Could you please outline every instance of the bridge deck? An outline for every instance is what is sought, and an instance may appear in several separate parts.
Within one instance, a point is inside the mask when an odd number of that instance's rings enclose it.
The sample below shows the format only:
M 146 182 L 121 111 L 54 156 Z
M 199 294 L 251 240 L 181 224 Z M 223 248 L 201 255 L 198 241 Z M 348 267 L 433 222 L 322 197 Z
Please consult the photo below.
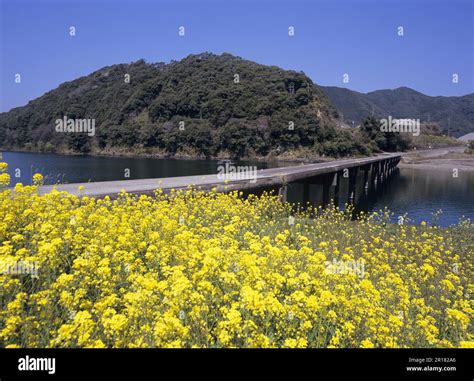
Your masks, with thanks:
M 84 183 L 61 184 L 56 186 L 42 186 L 39 191 L 40 194 L 48 193 L 55 187 L 60 191 L 66 191 L 72 194 L 94 197 L 103 197 L 107 195 L 113 196 L 123 190 L 131 194 L 152 194 L 158 187 L 167 193 L 172 189 L 184 189 L 190 186 L 204 190 L 215 188 L 219 191 L 242 190 L 263 187 L 276 186 L 320 175 L 337 172 L 344 169 L 363 166 L 388 159 L 400 158 L 401 154 L 381 154 L 373 157 L 355 159 L 339 160 L 324 163 L 306 164 L 295 166 L 258 170 L 255 181 L 235 179 L 224 180 L 215 174 L 177 177 L 111 181 Z M 84 186 L 83 190 L 79 193 L 78 186 Z

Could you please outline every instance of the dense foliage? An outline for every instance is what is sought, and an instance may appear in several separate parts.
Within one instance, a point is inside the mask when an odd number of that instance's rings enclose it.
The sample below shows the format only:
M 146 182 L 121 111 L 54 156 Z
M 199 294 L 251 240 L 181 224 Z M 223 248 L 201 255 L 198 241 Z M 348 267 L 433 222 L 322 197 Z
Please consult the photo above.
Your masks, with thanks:
M 150 64 L 143 61 L 106 67 L 84 77 L 63 84 L 25 106 L 0 115 L 0 147 L 52 152 L 102 152 L 120 150 L 124 152 L 147 153 L 161 152 L 166 154 L 189 153 L 195 156 L 263 156 L 301 149 L 309 149 L 316 154 L 336 156 L 367 153 L 368 148 L 355 141 L 350 131 L 336 129 L 334 122 L 337 113 L 321 90 L 303 73 L 258 64 L 227 54 L 220 55 L 205 54 L 191 55 L 179 62 Z M 83 134 L 59 133 L 55 131 L 55 120 L 66 116 L 72 119 L 95 118 L 96 132 L 94 138 Z
M 381 125 L 380 120 L 372 116 L 368 116 L 362 121 L 359 132 L 362 136 L 362 140 L 365 140 L 374 150 L 393 151 L 405 151 L 411 146 L 411 137 L 405 133 L 385 132 L 381 130 Z

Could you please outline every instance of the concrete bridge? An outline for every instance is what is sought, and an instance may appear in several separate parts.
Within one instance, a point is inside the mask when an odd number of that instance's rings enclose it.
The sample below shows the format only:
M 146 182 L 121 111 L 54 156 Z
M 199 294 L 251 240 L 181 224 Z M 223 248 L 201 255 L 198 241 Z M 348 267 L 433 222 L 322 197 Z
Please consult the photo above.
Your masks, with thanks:
M 364 172 L 364 186 L 367 190 L 371 184 L 376 185 L 382 183 L 391 175 L 401 158 L 401 154 L 380 154 L 372 157 L 332 161 L 328 162 L 258 170 L 255 177 L 242 179 L 236 178 L 225 178 L 216 174 L 148 179 L 112 181 L 84 183 L 64 184 L 53 186 L 42 186 L 39 191 L 40 194 L 49 193 L 55 186 L 58 191 L 66 191 L 72 194 L 99 198 L 107 196 L 114 197 L 123 190 L 130 194 L 145 194 L 152 195 L 155 190 L 160 188 L 165 192 L 192 187 L 206 191 L 216 188 L 218 192 L 225 192 L 235 190 L 249 190 L 261 188 L 276 188 L 282 200 L 286 202 L 287 184 L 295 182 L 304 183 L 304 199 L 309 199 L 309 184 L 323 184 L 323 202 L 328 203 L 330 187 L 334 187 L 334 202 L 339 199 L 339 187 L 341 176 L 348 178 L 349 182 L 349 201 L 354 201 L 356 189 L 356 180 L 359 170 Z M 79 186 L 84 187 L 80 192 Z

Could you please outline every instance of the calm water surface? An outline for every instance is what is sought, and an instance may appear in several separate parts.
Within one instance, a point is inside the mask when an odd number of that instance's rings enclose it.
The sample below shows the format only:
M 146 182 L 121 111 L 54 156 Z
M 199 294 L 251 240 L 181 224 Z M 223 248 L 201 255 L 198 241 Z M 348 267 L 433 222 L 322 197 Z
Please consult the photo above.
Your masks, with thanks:
M 460 218 L 468 218 L 474 222 L 474 172 L 459 172 L 459 178 L 453 178 L 451 171 L 400 168 L 396 170 L 390 179 L 375 190 L 371 189 L 366 193 L 363 187 L 363 174 L 358 175 L 355 206 L 358 211 L 370 212 L 382 210 L 386 207 L 393 213 L 392 221 L 397 223 L 398 217 L 408 213 L 409 223 L 419 224 L 422 220 L 431 223 L 435 223 L 441 226 L 447 226 L 458 223 Z M 288 194 L 288 202 L 302 202 L 303 186 L 299 184 L 290 184 L 291 187 Z M 310 200 L 312 205 L 322 205 L 322 185 L 311 185 Z M 343 207 L 348 201 L 348 180 L 343 178 L 340 187 L 340 195 L 339 206 Z M 433 214 L 441 210 L 442 212 L 438 218 L 434 218 Z M 329 196 L 333 197 L 332 189 Z
M 361 175 L 358 180 L 356 203 L 357 209 L 370 212 L 382 209 L 387 206 L 394 214 L 394 219 L 406 213 L 413 223 L 434 221 L 432 214 L 439 210 L 443 210 L 437 222 L 441 227 L 457 223 L 463 217 L 474 220 L 474 172 L 459 172 L 459 178 L 452 178 L 452 171 L 445 171 L 402 168 L 388 181 L 382 186 L 365 194 Z M 68 156 L 52 154 L 43 154 L 4 152 L 3 158 L 9 165 L 9 172 L 13 184 L 17 182 L 29 184 L 32 174 L 39 172 L 45 176 L 48 183 L 72 183 L 94 181 L 123 180 L 125 171 L 129 170 L 131 179 L 168 177 L 207 174 L 216 173 L 218 162 L 211 160 L 184 160 L 116 157 Z M 288 202 L 303 202 L 303 184 L 289 184 Z M 292 165 L 290 163 L 244 161 L 235 163 L 239 165 L 254 165 L 261 169 Z M 310 202 L 314 205 L 322 205 L 322 185 L 310 185 Z M 340 204 L 342 207 L 347 200 L 347 179 L 342 179 L 340 193 Z M 20 178 L 14 175 L 20 173 Z
M 45 178 L 45 183 L 50 184 L 59 183 L 71 183 L 105 181 L 132 179 L 157 178 L 209 174 L 217 172 L 218 161 L 210 160 L 187 160 L 117 157 L 106 157 L 79 155 L 75 156 L 66 155 L 8 152 L 3 152 L 4 161 L 8 163 L 12 184 L 19 182 L 30 185 L 33 173 L 41 173 Z M 239 161 L 237 165 L 255 165 L 259 169 L 290 165 L 292 163 Z M 21 177 L 15 177 L 15 169 L 20 169 Z M 125 173 L 130 173 L 129 177 L 125 177 Z

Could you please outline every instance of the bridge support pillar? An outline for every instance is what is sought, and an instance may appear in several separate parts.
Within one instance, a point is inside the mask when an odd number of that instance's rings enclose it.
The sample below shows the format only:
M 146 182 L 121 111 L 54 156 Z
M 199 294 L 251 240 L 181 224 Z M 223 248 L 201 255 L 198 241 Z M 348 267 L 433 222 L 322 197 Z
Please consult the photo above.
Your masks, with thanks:
M 286 184 L 282 186 L 279 189 L 278 195 L 282 203 L 283 201 L 283 203 L 287 202 L 287 186 Z
M 376 189 L 377 181 L 377 171 L 378 167 L 377 163 L 373 163 L 372 165 L 371 174 L 371 180 L 372 188 L 375 189 Z
M 381 184 L 384 182 L 383 163 L 384 162 L 379 162 L 378 165 L 378 183 Z
M 309 181 L 305 181 L 303 184 L 303 205 L 306 206 L 310 201 L 310 183 Z
M 322 200 L 323 206 L 326 206 L 329 202 L 329 192 L 331 183 L 329 182 L 325 182 L 323 185 L 323 189 Z
M 357 166 L 349 170 L 349 203 L 352 204 L 354 203 L 356 195 L 356 182 L 358 170 Z
M 340 180 L 340 172 L 336 172 L 334 175 L 333 179 L 332 184 L 334 187 L 334 202 L 335 206 L 338 206 L 339 204 L 339 198 Z
M 369 165 L 362 168 L 364 171 L 364 178 L 363 182 L 364 184 L 364 190 L 367 195 L 369 188 L 369 175 L 370 165 Z

